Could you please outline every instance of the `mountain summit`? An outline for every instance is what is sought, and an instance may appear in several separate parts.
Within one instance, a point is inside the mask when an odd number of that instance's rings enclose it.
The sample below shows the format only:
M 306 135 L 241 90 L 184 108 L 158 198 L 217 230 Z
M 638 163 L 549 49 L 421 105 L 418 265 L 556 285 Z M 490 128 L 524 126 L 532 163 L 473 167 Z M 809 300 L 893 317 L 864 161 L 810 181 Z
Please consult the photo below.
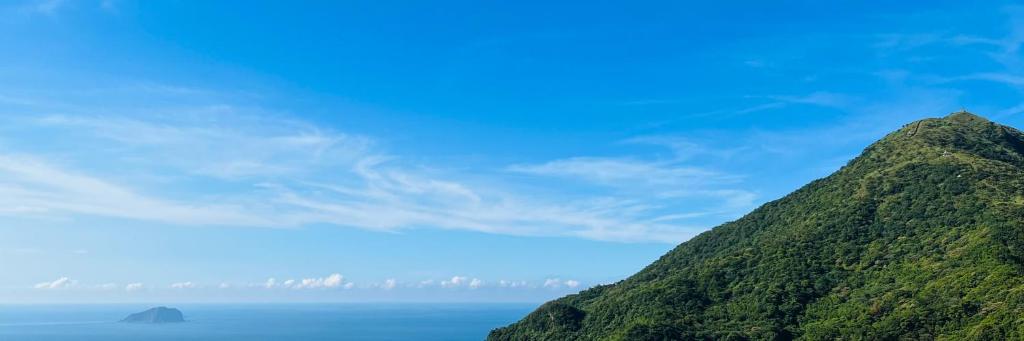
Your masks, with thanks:
M 1024 339 L 1024 133 L 963 111 L 941 118 L 912 122 L 866 148 L 864 152 L 832 175 L 810 183 L 783 198 L 767 203 L 738 220 L 720 225 L 680 245 L 638 273 L 615 284 L 599 286 L 546 303 L 520 321 L 491 332 L 489 340 L 790 340 L 966 339 L 991 340 Z

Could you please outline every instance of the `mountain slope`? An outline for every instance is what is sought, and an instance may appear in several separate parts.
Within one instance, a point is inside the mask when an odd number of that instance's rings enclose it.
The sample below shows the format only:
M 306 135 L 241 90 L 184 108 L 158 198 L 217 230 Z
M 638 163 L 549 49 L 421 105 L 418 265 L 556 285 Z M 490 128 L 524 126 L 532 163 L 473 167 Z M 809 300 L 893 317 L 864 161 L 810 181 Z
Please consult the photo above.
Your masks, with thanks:
M 840 339 L 1024 339 L 1024 133 L 963 111 L 940 119 L 927 119 L 910 124 L 876 142 L 836 173 L 811 183 L 781 199 L 766 204 L 738 220 L 721 225 L 682 244 L 630 278 L 611 285 L 600 286 L 544 304 L 517 323 L 490 332 L 489 340 L 652 340 L 695 339 L 735 340 Z

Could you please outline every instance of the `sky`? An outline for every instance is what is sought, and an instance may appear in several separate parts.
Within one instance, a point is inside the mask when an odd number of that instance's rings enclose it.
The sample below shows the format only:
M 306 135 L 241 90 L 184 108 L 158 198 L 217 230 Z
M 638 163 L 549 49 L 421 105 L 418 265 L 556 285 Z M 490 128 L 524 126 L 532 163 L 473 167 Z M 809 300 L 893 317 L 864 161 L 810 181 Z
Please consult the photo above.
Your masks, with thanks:
M 0 2 L 0 289 L 0 303 L 227 302 L 538 302 L 626 278 L 685 240 L 837 170 L 875 140 L 911 121 L 966 109 L 1000 123 L 1024 128 L 1024 9 L 1007 2 L 910 1 L 880 5 L 849 1 L 720 2 L 380 1 L 359 2 L 46 0 Z

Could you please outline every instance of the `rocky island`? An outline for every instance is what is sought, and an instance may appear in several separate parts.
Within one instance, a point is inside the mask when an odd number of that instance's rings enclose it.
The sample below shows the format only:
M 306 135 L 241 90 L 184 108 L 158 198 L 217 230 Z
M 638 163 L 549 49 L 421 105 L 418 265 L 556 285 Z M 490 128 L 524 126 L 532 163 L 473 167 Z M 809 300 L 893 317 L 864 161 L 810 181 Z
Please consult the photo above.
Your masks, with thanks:
M 132 314 L 121 320 L 120 322 L 131 323 L 171 323 L 184 322 L 183 315 L 180 310 L 161 306 L 161 307 L 152 308 L 142 312 Z

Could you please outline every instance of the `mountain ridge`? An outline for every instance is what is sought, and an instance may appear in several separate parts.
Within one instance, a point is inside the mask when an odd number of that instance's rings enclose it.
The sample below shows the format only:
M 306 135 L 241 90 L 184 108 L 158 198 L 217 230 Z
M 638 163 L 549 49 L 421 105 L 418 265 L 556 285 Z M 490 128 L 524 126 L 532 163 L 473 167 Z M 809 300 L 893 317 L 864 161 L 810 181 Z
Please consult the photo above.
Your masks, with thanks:
M 684 339 L 848 339 L 943 338 L 974 339 L 1024 337 L 1024 323 L 1015 316 L 1024 316 L 1024 172 L 1024 133 L 963 111 L 943 117 L 917 120 L 881 138 L 836 172 L 812 182 L 779 199 L 767 203 L 739 219 L 721 225 L 684 242 L 636 274 L 618 283 L 600 286 L 546 303 L 517 323 L 491 332 L 490 340 L 556 339 L 661 340 Z

